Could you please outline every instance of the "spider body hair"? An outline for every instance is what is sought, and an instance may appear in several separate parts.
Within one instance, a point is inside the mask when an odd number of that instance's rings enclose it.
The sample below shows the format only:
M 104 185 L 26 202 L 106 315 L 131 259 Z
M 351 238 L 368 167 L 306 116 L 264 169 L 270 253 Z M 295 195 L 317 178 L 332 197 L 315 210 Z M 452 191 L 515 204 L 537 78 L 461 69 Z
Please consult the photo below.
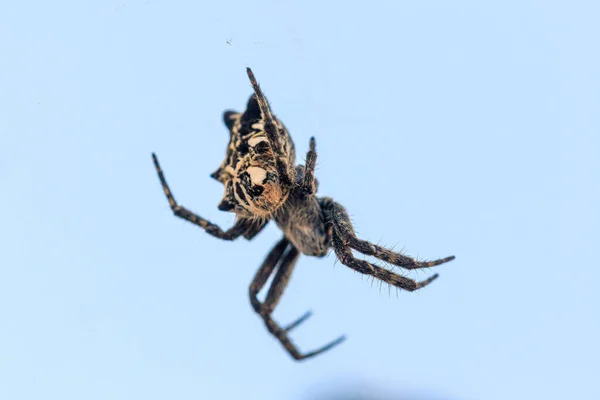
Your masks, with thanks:
M 269 253 L 253 279 L 249 291 L 251 305 L 261 317 L 270 333 L 274 335 L 295 360 L 305 360 L 330 349 L 345 340 L 343 336 L 314 351 L 303 354 L 289 338 L 289 332 L 307 319 L 310 311 L 283 328 L 273 320 L 272 314 L 282 295 L 300 254 L 323 257 L 332 249 L 341 263 L 356 271 L 400 289 L 412 291 L 422 288 L 437 278 L 437 274 L 418 282 L 366 261 L 354 257 L 352 250 L 409 270 L 432 267 L 453 260 L 454 256 L 431 261 L 419 261 L 357 237 L 345 208 L 330 198 L 316 196 L 318 183 L 314 175 L 317 155 L 315 139 L 311 137 L 304 165 L 295 165 L 295 147 L 288 130 L 272 113 L 268 102 L 249 67 L 247 72 L 254 91 L 243 113 L 228 110 L 223 113 L 223 121 L 231 133 L 225 159 L 211 177 L 224 184 L 224 195 L 218 206 L 219 210 L 233 212 L 238 216 L 233 226 L 225 231 L 216 225 L 181 206 L 176 202 L 155 154 L 152 155 L 161 184 L 171 208 L 175 215 L 200 227 L 213 236 L 225 240 L 233 240 L 241 236 L 251 241 L 272 219 L 283 232 L 283 237 Z M 274 276 L 264 301 L 259 301 L 257 295 L 274 273 Z

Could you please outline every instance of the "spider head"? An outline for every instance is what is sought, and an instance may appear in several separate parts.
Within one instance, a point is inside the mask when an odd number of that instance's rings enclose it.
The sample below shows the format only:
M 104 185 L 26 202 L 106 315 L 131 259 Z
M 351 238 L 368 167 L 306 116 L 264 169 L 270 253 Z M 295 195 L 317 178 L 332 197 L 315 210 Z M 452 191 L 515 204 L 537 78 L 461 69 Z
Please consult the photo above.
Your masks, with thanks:
M 289 194 L 290 189 L 280 183 L 276 169 L 275 158 L 264 130 L 264 122 L 254 94 L 250 99 L 245 113 L 239 113 L 232 111 L 226 111 L 223 116 L 224 121 L 230 132 L 230 140 L 228 145 L 225 159 L 211 177 L 224 184 L 225 188 L 224 196 L 218 206 L 220 210 L 233 212 L 244 217 L 267 217 L 283 205 Z M 286 129 L 280 122 L 276 121 L 280 127 L 289 156 L 288 161 L 293 165 L 295 157 L 293 144 Z

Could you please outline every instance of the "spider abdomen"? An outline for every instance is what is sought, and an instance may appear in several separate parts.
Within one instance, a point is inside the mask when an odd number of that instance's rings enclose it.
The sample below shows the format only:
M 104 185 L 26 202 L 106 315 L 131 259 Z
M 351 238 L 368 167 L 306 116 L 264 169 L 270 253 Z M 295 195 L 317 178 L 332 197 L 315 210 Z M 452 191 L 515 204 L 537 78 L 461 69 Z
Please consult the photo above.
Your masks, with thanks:
M 225 193 L 218 207 L 221 211 L 231 211 L 243 217 L 259 217 L 268 218 L 286 202 L 290 189 L 281 182 L 277 169 L 274 155 L 266 134 L 262 117 L 256 108 L 255 99 L 251 98 L 248 104 L 248 109 L 243 113 L 237 113 L 229 111 L 224 114 L 224 120 L 230 131 L 230 141 L 225 159 L 217 170 L 211 176 L 224 184 L 225 188 Z M 284 141 L 284 148 L 293 162 L 294 156 L 293 144 L 290 139 Z M 284 127 L 280 125 L 281 131 L 285 138 L 290 138 Z

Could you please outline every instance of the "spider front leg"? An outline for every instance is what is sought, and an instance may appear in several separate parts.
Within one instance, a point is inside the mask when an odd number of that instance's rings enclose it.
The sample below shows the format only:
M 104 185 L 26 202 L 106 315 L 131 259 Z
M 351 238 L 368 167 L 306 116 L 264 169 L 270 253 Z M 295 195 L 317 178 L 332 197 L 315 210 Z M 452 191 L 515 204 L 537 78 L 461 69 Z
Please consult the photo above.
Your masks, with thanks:
M 311 137 L 309 144 L 309 151 L 307 152 L 304 171 L 304 174 L 302 182 L 301 192 L 304 197 L 308 197 L 315 194 L 316 190 L 314 170 L 315 170 L 316 164 L 317 155 L 316 150 L 316 143 L 314 137 Z
M 324 352 L 341 343 L 345 338 L 343 336 L 316 350 L 303 354 L 298 349 L 294 343 L 287 337 L 289 332 L 310 317 L 311 313 L 309 311 L 283 329 L 270 316 L 278 303 L 287 285 L 292 272 L 299 255 L 298 250 L 284 237 L 271 251 L 257 272 L 249 288 L 250 301 L 254 309 L 261 317 L 270 333 L 277 338 L 289 354 L 296 360 L 303 360 L 317 355 Z M 264 286 L 269 277 L 276 268 L 278 269 L 264 302 L 262 303 L 258 300 L 257 296 L 259 292 Z
M 293 184 L 293 177 L 294 171 L 293 166 L 289 164 L 288 156 L 285 154 L 281 138 L 281 134 L 266 98 L 251 69 L 247 67 L 247 73 L 255 93 L 256 99 L 258 103 L 264 123 L 264 129 L 273 152 L 275 156 L 276 167 L 278 172 L 279 178 L 282 184 L 289 187 Z
M 226 231 L 224 231 L 217 225 L 199 216 L 182 206 L 178 205 L 167 183 L 157 157 L 153 152 L 152 154 L 153 161 L 163 189 L 173 213 L 177 216 L 194 224 L 203 228 L 206 232 L 215 237 L 225 240 L 233 240 L 246 233 L 250 227 L 247 220 L 241 219 L 237 220 L 233 227 Z M 250 233 L 254 236 L 257 232 L 253 232 Z

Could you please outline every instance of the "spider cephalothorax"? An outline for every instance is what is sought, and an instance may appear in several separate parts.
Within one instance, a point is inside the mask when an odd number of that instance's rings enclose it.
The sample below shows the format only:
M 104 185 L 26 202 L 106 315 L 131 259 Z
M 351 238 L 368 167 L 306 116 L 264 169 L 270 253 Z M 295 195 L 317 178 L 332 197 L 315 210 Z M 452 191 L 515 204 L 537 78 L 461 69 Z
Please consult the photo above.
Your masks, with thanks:
M 272 218 L 284 235 L 267 256 L 250 285 L 250 301 L 255 311 L 260 315 L 269 331 L 275 336 L 294 359 L 301 360 L 317 355 L 344 341 L 343 336 L 316 350 L 302 354 L 288 337 L 289 332 L 309 317 L 309 312 L 283 328 L 273 320 L 272 313 L 284 291 L 300 253 L 312 256 L 322 257 L 332 248 L 341 263 L 356 271 L 373 277 L 400 289 L 414 291 L 427 285 L 436 278 L 436 274 L 420 283 L 362 259 L 355 258 L 352 249 L 408 270 L 432 267 L 453 260 L 454 256 L 432 261 L 419 261 L 356 237 L 346 210 L 329 197 L 315 197 L 317 185 L 314 175 L 317 154 L 315 140 L 311 138 L 305 164 L 296 167 L 294 146 L 289 134 L 281 122 L 273 116 L 268 103 L 249 67 L 247 71 L 255 93 L 250 99 L 244 113 L 229 111 L 224 112 L 224 121 L 231 135 L 226 157 L 222 164 L 211 176 L 225 185 L 225 195 L 217 208 L 221 210 L 235 212 L 237 216 L 235 224 L 227 232 L 175 202 L 155 154 L 153 160 L 164 191 L 175 215 L 201 227 L 214 237 L 231 241 L 241 236 L 251 240 Z M 274 273 L 273 279 L 264 302 L 259 301 L 257 295 Z

